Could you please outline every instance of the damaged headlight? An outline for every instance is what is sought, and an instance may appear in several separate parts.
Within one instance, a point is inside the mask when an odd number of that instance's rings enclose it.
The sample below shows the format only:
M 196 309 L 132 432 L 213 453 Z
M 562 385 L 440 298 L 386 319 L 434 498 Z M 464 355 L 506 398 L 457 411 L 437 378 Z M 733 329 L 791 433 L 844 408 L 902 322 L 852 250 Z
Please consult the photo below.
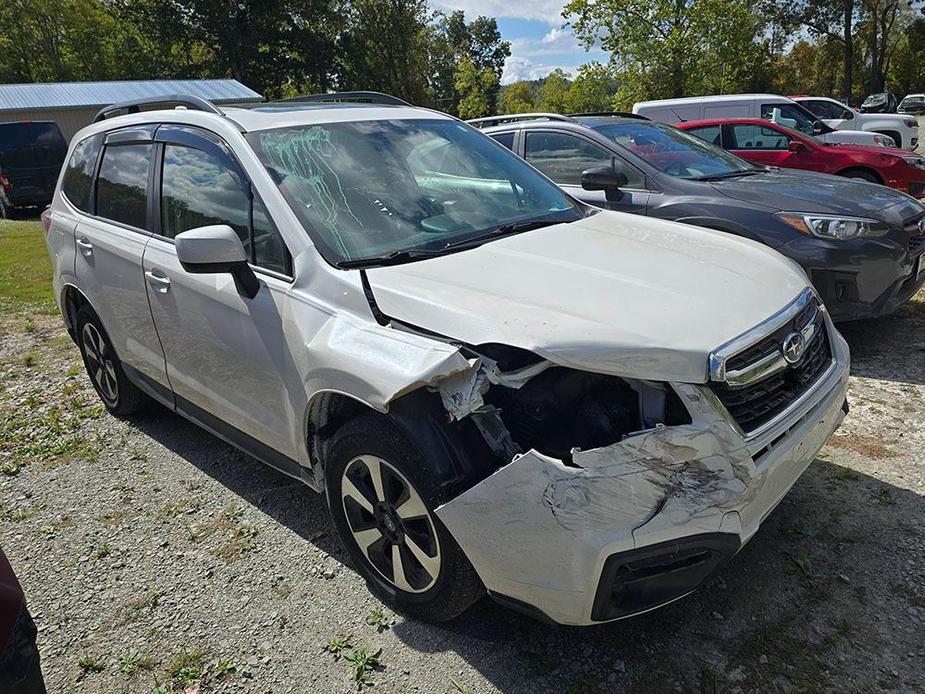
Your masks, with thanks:
M 804 235 L 828 239 L 847 240 L 859 238 L 880 238 L 889 231 L 889 227 L 884 223 L 873 219 L 805 213 L 779 212 L 775 216 Z

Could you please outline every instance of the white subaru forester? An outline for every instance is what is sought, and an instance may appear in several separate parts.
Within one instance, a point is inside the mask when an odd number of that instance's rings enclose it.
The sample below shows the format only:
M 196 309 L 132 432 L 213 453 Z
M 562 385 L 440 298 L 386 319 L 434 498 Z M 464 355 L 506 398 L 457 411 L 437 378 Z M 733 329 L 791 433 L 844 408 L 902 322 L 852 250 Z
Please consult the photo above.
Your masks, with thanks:
M 116 105 L 75 136 L 50 209 L 43 214 L 57 301 L 99 396 L 115 416 L 132 416 L 153 399 L 264 462 L 325 493 L 333 521 L 347 551 L 375 594 L 407 614 L 430 621 L 449 620 L 486 592 L 509 606 L 560 623 L 581 625 L 616 619 L 663 605 L 692 591 L 745 544 L 815 456 L 847 412 L 848 350 L 799 267 L 762 245 L 715 231 L 590 208 L 574 200 L 510 151 L 455 118 L 369 93 L 364 104 L 331 97 L 222 110 L 192 96 Z

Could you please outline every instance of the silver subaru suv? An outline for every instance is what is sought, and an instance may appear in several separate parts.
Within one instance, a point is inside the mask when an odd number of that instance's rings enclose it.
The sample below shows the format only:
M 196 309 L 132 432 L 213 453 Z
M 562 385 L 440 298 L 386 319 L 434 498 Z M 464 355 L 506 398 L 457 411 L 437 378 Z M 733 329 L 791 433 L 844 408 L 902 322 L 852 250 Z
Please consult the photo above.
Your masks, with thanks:
M 153 400 L 325 495 L 334 525 L 356 568 L 378 597 L 413 617 L 431 621 L 452 619 L 484 594 L 537 617 L 575 626 L 618 619 L 666 604 L 691 592 L 742 548 L 808 465 L 847 412 L 848 350 L 800 268 L 770 249 L 723 233 L 584 206 L 496 142 L 453 117 L 368 93 L 363 104 L 335 95 L 249 108 L 218 108 L 193 96 L 115 105 L 75 136 L 44 223 L 58 304 L 99 396 L 113 416 L 131 417 Z

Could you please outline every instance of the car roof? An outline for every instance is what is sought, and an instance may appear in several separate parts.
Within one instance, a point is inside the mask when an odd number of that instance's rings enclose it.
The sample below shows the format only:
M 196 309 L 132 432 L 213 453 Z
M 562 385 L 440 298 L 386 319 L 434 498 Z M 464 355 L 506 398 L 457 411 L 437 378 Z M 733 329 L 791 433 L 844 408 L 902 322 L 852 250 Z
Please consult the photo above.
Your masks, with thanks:
M 419 107 L 372 104 L 350 103 L 335 103 L 302 104 L 296 103 L 262 104 L 249 108 L 221 108 L 224 116 L 235 122 L 244 132 L 323 123 L 381 120 L 433 119 L 454 120 L 452 116 L 441 112 Z
M 704 96 L 654 100 L 639 102 L 634 107 L 653 105 L 663 105 L 667 106 L 706 102 L 711 103 L 715 102 L 738 101 L 748 101 L 756 99 L 775 99 L 784 102 L 788 102 L 792 100 L 787 97 L 775 94 L 749 93 L 751 94 L 737 94 Z
M 535 119 L 523 120 L 515 120 L 481 128 L 482 132 L 488 133 L 523 128 L 535 129 L 539 128 L 547 129 L 551 127 L 569 129 L 580 129 L 584 128 L 593 129 L 615 123 L 636 123 L 655 124 L 655 122 L 643 117 L 636 116 L 632 114 L 622 114 L 617 113 L 611 114 L 576 115 L 557 119 L 545 118 L 539 115 Z
M 766 126 L 767 125 L 775 125 L 771 120 L 759 118 L 717 118 L 715 119 L 709 119 L 685 121 L 677 124 L 676 127 L 683 129 L 688 129 L 694 127 L 700 127 L 713 126 L 725 124 L 749 124 Z

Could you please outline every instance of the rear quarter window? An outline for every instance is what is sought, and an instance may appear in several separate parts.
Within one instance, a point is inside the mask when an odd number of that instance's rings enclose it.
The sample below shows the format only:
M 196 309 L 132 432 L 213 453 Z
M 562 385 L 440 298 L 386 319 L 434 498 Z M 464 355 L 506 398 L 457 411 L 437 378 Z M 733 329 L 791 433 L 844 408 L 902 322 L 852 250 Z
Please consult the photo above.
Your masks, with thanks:
M 85 212 L 92 213 L 91 198 L 92 181 L 97 159 L 103 138 L 102 133 L 83 140 L 76 145 L 66 167 L 62 183 L 62 191 L 73 206 Z

